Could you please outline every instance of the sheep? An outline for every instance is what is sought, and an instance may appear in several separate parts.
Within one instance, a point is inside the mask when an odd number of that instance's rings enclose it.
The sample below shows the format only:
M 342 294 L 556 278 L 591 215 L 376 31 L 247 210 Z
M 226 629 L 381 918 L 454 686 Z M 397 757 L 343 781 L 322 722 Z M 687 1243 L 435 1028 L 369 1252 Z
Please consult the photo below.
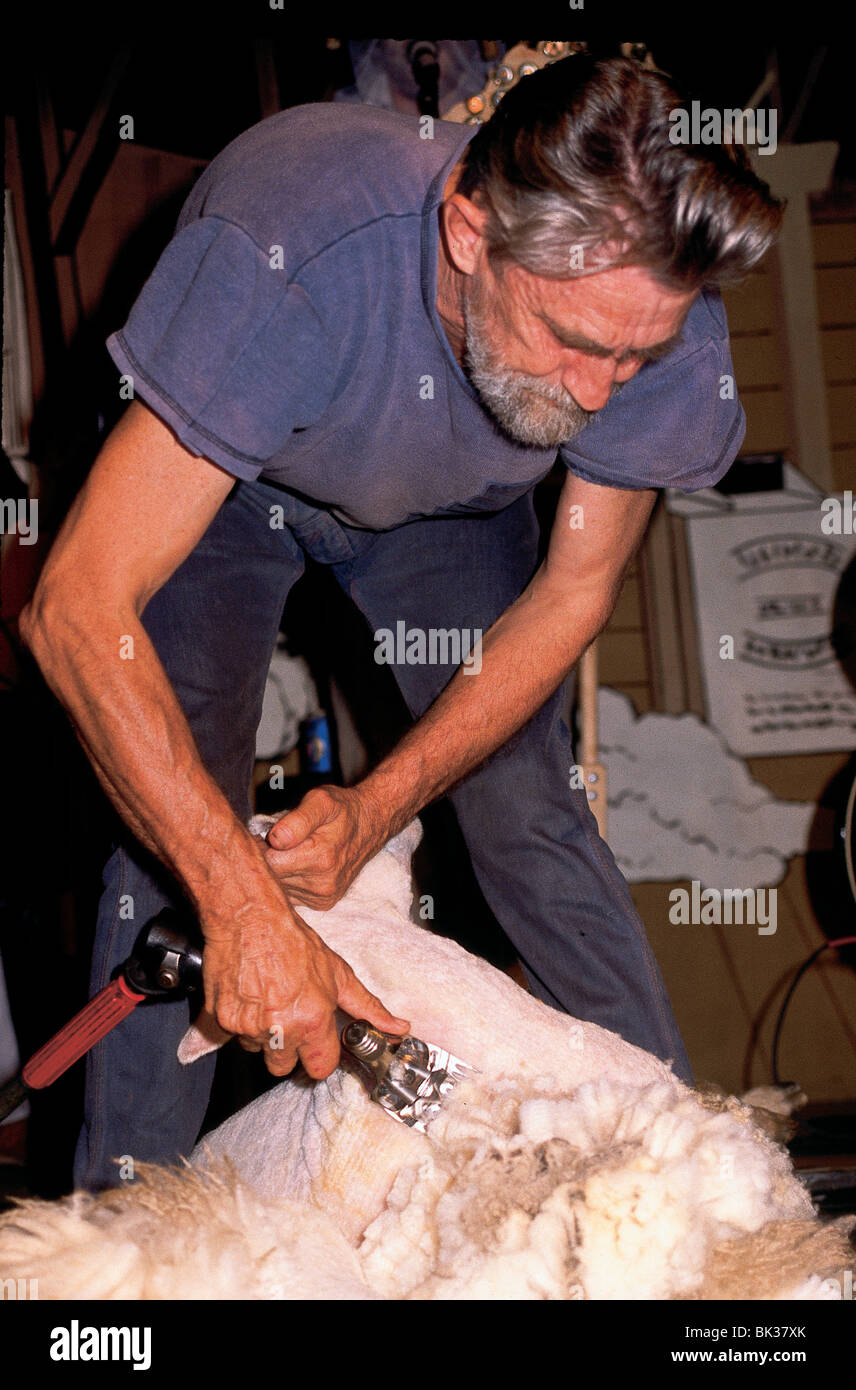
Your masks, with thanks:
M 295 1074 L 232 1117 L 199 1144 L 183 1169 L 141 1168 L 134 1184 L 97 1197 L 79 1193 L 55 1203 L 27 1201 L 0 1218 L 0 1278 L 38 1277 L 40 1298 L 237 1298 L 366 1300 L 815 1299 L 835 1297 L 849 1265 L 848 1220 L 821 1224 L 784 1151 L 754 1123 L 752 1110 L 735 1098 L 692 1092 L 664 1063 L 594 1024 L 575 1020 L 540 1003 L 492 966 L 410 921 L 410 858 L 421 834 L 416 822 L 367 864 L 341 902 L 327 912 L 300 911 L 392 1011 L 410 1019 L 414 1033 L 446 1048 L 478 1070 L 455 1089 L 425 1134 L 397 1123 L 370 1099 L 360 1078 L 343 1066 L 321 1083 Z M 225 1039 L 205 1016 L 183 1039 L 178 1056 L 188 1065 Z

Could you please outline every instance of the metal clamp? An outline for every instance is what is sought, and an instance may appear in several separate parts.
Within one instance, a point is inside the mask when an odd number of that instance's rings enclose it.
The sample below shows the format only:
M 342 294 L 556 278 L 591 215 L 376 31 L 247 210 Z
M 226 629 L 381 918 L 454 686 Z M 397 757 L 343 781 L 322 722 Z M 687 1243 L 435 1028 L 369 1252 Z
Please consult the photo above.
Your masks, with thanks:
M 121 970 L 133 991 L 154 998 L 180 997 L 199 988 L 202 982 L 202 946 L 190 938 L 194 923 L 189 918 L 171 908 L 165 908 L 147 923 L 137 938 L 133 953 Z
M 342 1046 L 374 1077 L 371 1099 L 380 1105 L 396 1120 L 424 1133 L 428 1124 L 435 1118 L 444 1100 L 461 1080 L 472 1073 L 472 1069 L 447 1052 L 412 1036 L 399 1039 L 383 1033 L 362 1019 L 347 1024 L 341 1035 Z

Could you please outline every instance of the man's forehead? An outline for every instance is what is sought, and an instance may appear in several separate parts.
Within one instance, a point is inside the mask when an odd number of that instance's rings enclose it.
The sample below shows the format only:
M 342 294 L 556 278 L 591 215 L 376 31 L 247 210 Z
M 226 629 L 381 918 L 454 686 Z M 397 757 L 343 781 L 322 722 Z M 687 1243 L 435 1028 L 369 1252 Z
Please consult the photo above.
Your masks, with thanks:
M 638 267 L 619 267 L 586 276 L 557 280 L 533 275 L 525 270 L 511 278 L 511 291 L 528 310 L 544 321 L 549 328 L 603 347 L 607 351 L 624 351 L 628 348 L 653 347 L 677 336 L 696 293 L 671 291 L 658 284 L 647 271 Z

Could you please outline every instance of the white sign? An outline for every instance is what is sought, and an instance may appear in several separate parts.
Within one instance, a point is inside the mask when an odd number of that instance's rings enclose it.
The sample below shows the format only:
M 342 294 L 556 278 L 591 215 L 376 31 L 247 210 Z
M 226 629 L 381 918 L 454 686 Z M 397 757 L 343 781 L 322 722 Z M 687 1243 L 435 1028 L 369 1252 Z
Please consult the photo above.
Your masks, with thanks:
M 850 614 L 845 632 L 836 599 L 845 570 L 856 554 L 856 543 L 846 496 L 827 500 L 808 479 L 785 464 L 785 487 L 781 491 L 725 497 L 709 489 L 689 496 L 669 494 L 668 508 L 686 518 L 700 656 L 709 722 L 722 733 L 731 749 L 744 756 L 850 750 L 856 746 L 856 694 L 839 661 L 852 639 L 856 615 Z

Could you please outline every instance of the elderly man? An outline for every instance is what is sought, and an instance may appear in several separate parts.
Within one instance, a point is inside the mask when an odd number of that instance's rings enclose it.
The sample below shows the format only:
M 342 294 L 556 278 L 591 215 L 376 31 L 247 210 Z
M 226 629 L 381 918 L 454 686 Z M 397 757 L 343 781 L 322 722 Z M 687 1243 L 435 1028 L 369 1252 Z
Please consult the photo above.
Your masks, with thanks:
M 579 54 L 519 83 L 490 122 L 477 130 L 370 108 L 315 105 L 284 112 L 247 131 L 212 162 L 188 198 L 175 235 L 109 350 L 137 397 L 105 444 L 51 554 L 22 630 L 133 836 L 117 848 L 106 870 L 92 984 L 101 988 L 147 918 L 183 890 L 204 928 L 206 1007 L 279 1075 L 301 1060 L 310 1076 L 325 1077 L 337 1065 L 336 1006 L 394 1032 L 405 1029 L 300 919 L 299 906 L 331 906 L 370 857 L 432 799 L 450 791 L 481 887 L 542 1000 L 611 1029 L 692 1075 L 654 957 L 625 886 L 574 778 L 561 684 L 608 619 L 660 486 L 698 489 L 719 479 L 744 437 L 718 285 L 747 273 L 771 244 L 780 211 L 734 150 L 672 144 L 668 114 L 679 101 L 664 79 L 623 60 L 595 62 Z M 417 723 L 388 757 L 354 788 L 317 788 L 277 824 L 263 848 L 245 830 L 256 724 L 283 604 L 308 555 L 329 566 L 374 630 L 484 632 L 479 655 L 460 666 L 403 661 L 392 669 Z M 178 1006 L 138 1011 L 92 1053 L 76 1180 L 91 1188 L 115 1182 L 114 1156 L 167 1161 L 193 1145 L 207 1106 L 213 1058 L 183 1072 L 174 1057 L 188 1014 Z M 567 471 L 546 558 L 540 565 L 532 493 L 558 453 Z

